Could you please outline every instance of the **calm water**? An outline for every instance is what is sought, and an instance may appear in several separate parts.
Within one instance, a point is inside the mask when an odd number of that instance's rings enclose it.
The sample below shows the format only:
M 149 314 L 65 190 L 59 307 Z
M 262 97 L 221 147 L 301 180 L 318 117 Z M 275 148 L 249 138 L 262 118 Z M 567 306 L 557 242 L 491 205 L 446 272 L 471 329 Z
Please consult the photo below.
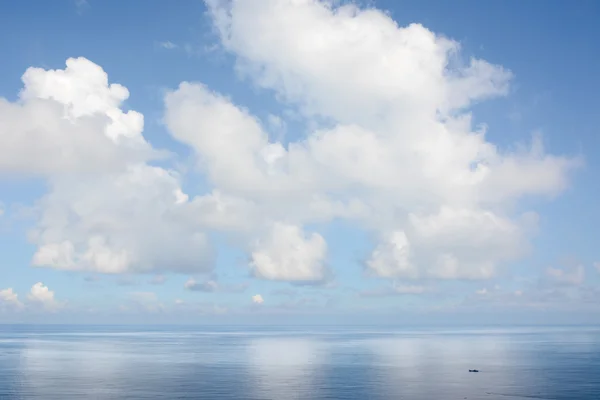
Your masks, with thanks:
M 296 399 L 543 399 L 600 400 L 600 330 L 593 328 L 533 328 L 462 330 L 419 330 L 372 328 L 302 329 L 210 328 L 49 327 L 0 326 L 0 399 Z M 478 368 L 480 373 L 468 373 L 469 368 Z

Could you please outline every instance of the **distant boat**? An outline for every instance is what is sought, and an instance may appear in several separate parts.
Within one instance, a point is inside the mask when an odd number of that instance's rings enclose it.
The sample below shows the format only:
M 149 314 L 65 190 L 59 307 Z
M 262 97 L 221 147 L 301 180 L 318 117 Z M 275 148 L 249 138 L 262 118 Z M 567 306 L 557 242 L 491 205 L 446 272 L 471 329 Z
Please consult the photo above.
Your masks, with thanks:
M 475 369 L 469 369 L 469 372 L 479 372 L 479 370 Z

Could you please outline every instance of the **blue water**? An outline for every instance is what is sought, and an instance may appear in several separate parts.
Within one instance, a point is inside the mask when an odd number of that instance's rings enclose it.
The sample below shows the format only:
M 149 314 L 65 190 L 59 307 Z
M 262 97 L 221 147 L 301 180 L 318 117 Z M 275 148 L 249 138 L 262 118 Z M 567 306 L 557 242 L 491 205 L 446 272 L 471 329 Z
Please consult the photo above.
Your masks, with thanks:
M 590 328 L 444 329 L 340 328 L 247 328 L 165 327 L 159 328 L 79 326 L 0 326 L 0 399 L 293 399 L 537 399 L 600 400 L 600 329 Z M 480 373 L 468 373 L 473 368 L 479 369 Z

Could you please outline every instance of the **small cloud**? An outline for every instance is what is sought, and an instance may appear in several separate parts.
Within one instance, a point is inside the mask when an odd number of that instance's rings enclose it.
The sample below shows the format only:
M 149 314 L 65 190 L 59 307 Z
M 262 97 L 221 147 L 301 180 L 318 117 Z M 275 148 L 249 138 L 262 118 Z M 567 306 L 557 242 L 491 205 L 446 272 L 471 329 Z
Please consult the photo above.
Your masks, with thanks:
M 245 291 L 249 285 L 247 283 L 233 284 L 221 284 L 214 280 L 210 280 L 203 282 L 198 282 L 191 278 L 184 284 L 184 288 L 191 291 L 206 292 L 236 293 L 240 293 Z
M 262 304 L 264 303 L 264 299 L 263 298 L 260 294 L 255 294 L 257 295 L 252 296 L 252 302 L 255 304 Z
M 167 280 L 167 279 L 165 276 L 161 275 L 156 275 L 151 279 L 149 283 L 155 285 L 160 285 L 164 284 Z
M 212 280 L 207 281 L 203 282 L 196 282 L 192 277 L 184 284 L 184 288 L 191 291 L 208 292 L 214 292 L 218 290 L 219 286 L 217 282 Z
M 600 262 L 595 262 L 593 265 L 596 270 L 600 273 Z
M 175 305 L 183 305 L 185 302 L 183 300 L 179 299 L 175 299 L 174 302 Z
M 0 290 L 0 310 L 9 309 L 19 310 L 25 307 L 23 303 L 19 301 L 18 296 L 11 287 L 6 289 Z
M 483 288 L 483 289 L 476 290 L 476 294 L 480 295 L 484 295 L 488 294 L 488 292 L 487 288 Z
M 163 42 L 158 42 L 157 45 L 162 48 L 169 50 L 177 49 L 179 46 L 176 44 L 170 41 L 161 41 Z
M 55 311 L 63 305 L 56 300 L 54 291 L 52 291 L 46 286 L 41 282 L 39 282 L 33 285 L 28 296 L 29 301 L 40 306 L 44 309 L 48 311 Z

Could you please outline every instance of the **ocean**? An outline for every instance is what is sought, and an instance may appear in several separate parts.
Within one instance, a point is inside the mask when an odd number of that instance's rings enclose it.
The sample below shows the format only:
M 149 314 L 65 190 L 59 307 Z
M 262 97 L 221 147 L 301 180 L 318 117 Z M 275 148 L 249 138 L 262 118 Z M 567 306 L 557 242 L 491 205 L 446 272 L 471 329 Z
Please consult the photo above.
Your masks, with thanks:
M 426 400 L 447 399 L 537 399 L 600 400 L 600 329 L 587 327 L 486 328 L 470 329 L 463 328 L 317 327 L 145 327 L 123 326 L 46 326 L 0 325 L 0 399 L 272 399 L 281 400 L 304 399 L 404 399 Z

